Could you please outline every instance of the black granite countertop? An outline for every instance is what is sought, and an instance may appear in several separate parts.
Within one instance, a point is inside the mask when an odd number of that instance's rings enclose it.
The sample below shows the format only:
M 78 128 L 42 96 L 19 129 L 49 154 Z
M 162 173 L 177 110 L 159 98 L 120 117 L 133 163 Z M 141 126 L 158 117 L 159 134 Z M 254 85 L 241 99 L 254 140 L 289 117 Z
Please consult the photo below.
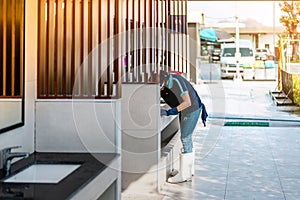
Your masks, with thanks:
M 93 154 L 87 153 L 41 153 L 35 152 L 28 157 L 15 162 L 11 167 L 11 173 L 12 175 L 32 164 L 36 163 L 43 164 L 41 163 L 54 164 L 80 164 L 80 167 L 73 172 L 58 183 L 5 183 L 2 181 L 8 177 L 3 178 L 3 171 L 0 169 L 0 174 L 1 178 L 0 183 L 0 200 L 17 200 L 21 199 L 48 200 L 60 200 L 67 199 L 73 195 L 101 173 L 115 158 L 119 157 L 119 154 L 107 153 L 97 153 Z

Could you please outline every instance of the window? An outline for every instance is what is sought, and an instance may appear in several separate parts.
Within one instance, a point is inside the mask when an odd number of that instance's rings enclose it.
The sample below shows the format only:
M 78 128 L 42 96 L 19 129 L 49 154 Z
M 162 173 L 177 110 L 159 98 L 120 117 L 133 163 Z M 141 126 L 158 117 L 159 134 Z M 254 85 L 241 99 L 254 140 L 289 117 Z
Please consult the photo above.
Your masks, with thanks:
M 223 52 L 223 56 L 226 57 L 235 57 L 236 49 L 237 48 L 224 48 Z M 253 51 L 251 49 L 247 48 L 239 48 L 239 52 L 240 51 L 242 57 L 253 56 Z

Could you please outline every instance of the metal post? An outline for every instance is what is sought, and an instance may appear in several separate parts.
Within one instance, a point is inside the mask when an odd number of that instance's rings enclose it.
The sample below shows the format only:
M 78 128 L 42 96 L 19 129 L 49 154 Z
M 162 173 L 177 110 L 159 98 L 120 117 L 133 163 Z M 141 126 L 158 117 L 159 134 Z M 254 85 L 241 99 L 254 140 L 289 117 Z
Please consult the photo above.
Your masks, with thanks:
M 236 46 L 236 51 L 235 55 L 236 63 L 236 73 L 234 79 L 236 81 L 242 80 L 242 78 L 240 72 L 240 65 L 239 60 L 240 62 L 240 58 L 241 54 L 240 56 L 239 45 L 239 20 L 237 15 L 236 17 L 236 42 L 235 40 Z

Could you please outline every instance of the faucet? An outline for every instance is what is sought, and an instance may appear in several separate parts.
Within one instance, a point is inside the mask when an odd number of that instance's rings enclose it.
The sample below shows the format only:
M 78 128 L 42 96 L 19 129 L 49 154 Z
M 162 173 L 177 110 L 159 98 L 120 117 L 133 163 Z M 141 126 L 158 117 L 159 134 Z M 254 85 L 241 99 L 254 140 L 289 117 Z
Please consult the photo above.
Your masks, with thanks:
M 20 146 L 12 146 L 14 147 L 9 147 L 1 150 L 2 158 L 2 166 L 4 173 L 5 176 L 9 175 L 11 167 L 11 163 L 12 159 L 19 157 L 23 157 L 27 158 L 29 155 L 29 153 L 25 152 L 16 152 L 14 153 L 10 151 L 13 149 L 17 149 L 22 147 Z

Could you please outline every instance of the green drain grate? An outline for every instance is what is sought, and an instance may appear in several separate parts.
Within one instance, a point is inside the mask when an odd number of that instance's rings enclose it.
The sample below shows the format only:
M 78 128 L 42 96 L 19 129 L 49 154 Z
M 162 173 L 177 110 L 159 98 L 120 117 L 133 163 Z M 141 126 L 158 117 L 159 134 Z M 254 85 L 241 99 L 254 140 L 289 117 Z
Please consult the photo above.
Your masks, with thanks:
M 265 127 L 269 127 L 269 122 L 257 122 L 241 121 L 228 121 L 230 122 L 225 122 L 224 126 L 254 126 Z

